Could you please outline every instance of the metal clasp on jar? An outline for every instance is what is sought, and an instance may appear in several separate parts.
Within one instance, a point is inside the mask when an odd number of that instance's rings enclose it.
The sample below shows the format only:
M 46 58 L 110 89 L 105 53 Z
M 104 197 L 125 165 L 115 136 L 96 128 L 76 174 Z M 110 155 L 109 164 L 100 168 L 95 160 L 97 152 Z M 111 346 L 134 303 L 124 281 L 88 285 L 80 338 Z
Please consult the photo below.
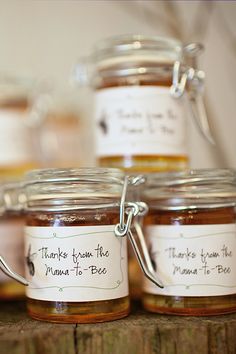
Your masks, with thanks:
M 164 287 L 161 280 L 158 277 L 153 267 L 148 250 L 140 224 L 136 221 L 132 222 L 134 218 L 138 216 L 142 216 L 146 214 L 148 210 L 146 203 L 142 202 L 131 202 L 125 203 L 126 195 L 127 191 L 127 187 L 129 183 L 134 184 L 140 183 L 143 178 L 142 176 L 132 178 L 126 177 L 124 181 L 124 185 L 120 205 L 120 222 L 116 225 L 115 229 L 115 233 L 117 237 L 123 237 L 127 235 L 130 241 L 139 264 L 145 276 L 151 281 L 159 287 L 162 288 Z M 131 230 L 134 229 L 135 233 Z
M 172 85 L 170 89 L 171 95 L 176 98 L 180 98 L 184 93 L 188 83 L 188 88 L 187 92 L 190 103 L 190 107 L 194 118 L 200 131 L 207 140 L 209 142 L 215 146 L 215 142 L 211 132 L 206 112 L 202 94 L 204 84 L 205 80 L 205 73 L 201 70 L 197 70 L 197 56 L 202 52 L 203 48 L 202 44 L 196 43 L 190 43 L 184 47 L 184 53 L 187 59 L 189 59 L 192 65 L 187 67 L 182 67 L 180 61 L 175 61 L 173 68 L 173 74 Z
M 9 267 L 4 258 L 0 255 L 0 269 L 8 276 L 20 283 L 27 286 L 28 285 L 29 285 L 28 281 L 23 277 L 15 272 Z
M 20 201 L 22 194 L 22 183 L 18 182 L 6 184 L 2 187 L 3 191 L 4 206 L 2 211 L 4 212 L 9 210 L 18 212 L 22 210 L 22 205 Z M 0 269 L 8 276 L 20 283 L 24 285 L 29 285 L 28 281 L 25 278 L 13 271 L 7 263 L 5 259 L 0 254 Z

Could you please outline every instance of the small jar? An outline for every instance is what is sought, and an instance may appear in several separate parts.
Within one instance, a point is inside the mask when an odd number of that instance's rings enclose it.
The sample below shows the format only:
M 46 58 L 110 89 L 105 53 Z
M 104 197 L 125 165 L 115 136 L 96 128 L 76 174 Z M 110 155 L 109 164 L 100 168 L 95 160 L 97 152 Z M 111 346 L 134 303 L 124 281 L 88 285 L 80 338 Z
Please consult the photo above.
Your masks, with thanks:
M 34 144 L 34 133 L 32 127 L 31 112 L 34 106 L 35 82 L 32 80 L 13 76 L 1 75 L 0 78 L 0 178 L 9 181 L 9 179 L 17 179 L 22 177 L 26 171 L 36 167 L 38 164 L 36 154 L 36 147 Z
M 37 170 L 28 174 L 25 187 L 26 201 L 25 255 L 26 263 L 26 277 L 30 283 L 27 289 L 28 314 L 33 318 L 52 322 L 79 323 L 101 322 L 118 319 L 128 315 L 130 306 L 128 287 L 127 264 L 127 250 L 126 237 L 117 237 L 114 230 L 120 219 L 120 200 L 123 188 L 124 176 L 123 172 L 115 169 L 51 169 L 47 170 Z
M 149 205 L 149 212 L 144 221 L 144 230 L 153 266 L 164 286 L 162 290 L 145 280 L 143 288 L 143 302 L 145 309 L 152 312 L 183 315 L 212 315 L 236 312 L 236 275 L 235 271 L 236 253 L 236 216 L 235 212 L 236 194 L 236 171 L 224 169 L 214 170 L 194 170 L 180 173 L 160 174 L 155 174 L 147 176 L 146 188 L 143 192 L 143 197 Z
M 42 168 L 61 168 L 78 167 L 91 165 L 92 160 L 89 155 L 91 147 L 91 142 L 88 138 L 88 135 L 90 128 L 83 118 L 80 99 L 78 99 L 78 94 L 77 90 L 67 87 L 62 90 L 57 87 L 48 91 L 48 95 L 43 95 L 39 101 L 40 107 L 42 107 L 41 112 L 42 119 L 40 133 L 38 139 L 38 147 Z
M 0 254 L 13 270 L 23 275 L 24 273 L 24 215 L 23 215 L 20 197 L 21 193 L 21 187 L 20 183 L 9 183 L 0 185 Z M 16 282 L 4 273 L 0 271 L 0 300 L 14 300 L 23 298 L 25 293 L 25 289 L 23 285 Z
M 188 111 L 186 105 L 187 100 L 184 92 L 187 85 L 192 99 L 203 82 L 204 74 L 187 63 L 190 56 L 195 58 L 201 46 L 194 44 L 185 47 L 180 41 L 171 38 L 151 37 L 146 37 L 138 35 L 129 36 L 120 36 L 97 44 L 90 59 L 93 65 L 90 82 L 95 91 L 95 115 L 96 155 L 99 166 L 121 168 L 127 171 L 136 172 L 173 171 L 186 169 L 188 162 L 188 155 L 186 126 Z M 82 80 L 84 76 L 78 69 L 78 80 Z M 194 82 L 194 86 L 189 84 Z

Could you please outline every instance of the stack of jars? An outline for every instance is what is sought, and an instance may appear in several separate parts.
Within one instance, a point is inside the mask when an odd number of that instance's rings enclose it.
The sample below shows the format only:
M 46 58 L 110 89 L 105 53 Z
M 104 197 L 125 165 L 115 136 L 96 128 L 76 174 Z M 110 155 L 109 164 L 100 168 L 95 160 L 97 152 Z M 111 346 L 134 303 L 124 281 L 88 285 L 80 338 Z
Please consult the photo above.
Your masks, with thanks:
M 235 219 L 236 187 L 236 172 L 232 170 L 203 170 L 164 174 L 157 174 L 135 177 L 127 177 L 120 169 L 96 169 L 36 170 L 29 173 L 21 184 L 3 186 L 1 192 L 1 207 L 2 212 L 1 225 L 4 231 L 1 242 L 1 253 L 4 257 L 0 262 L 2 270 L 11 277 L 27 285 L 28 311 L 33 318 L 57 322 L 97 322 L 117 319 L 127 315 L 130 308 L 127 263 L 127 238 L 135 251 L 137 260 L 145 275 L 143 285 L 143 304 L 146 309 L 154 312 L 193 315 L 205 315 L 227 313 L 236 311 L 235 278 L 234 272 L 236 232 Z M 11 298 L 19 294 L 17 286 L 5 276 L 1 276 L 1 297 Z M 25 227 L 25 250 L 23 256 L 22 247 L 22 230 L 23 218 L 22 209 L 24 213 Z M 129 190 L 139 189 L 140 201 L 131 200 Z M 27 282 L 13 271 L 23 274 L 22 267 L 24 263 Z
M 60 322 L 97 322 L 116 319 L 126 316 L 129 312 L 130 306 L 128 284 L 127 259 L 127 237 L 131 240 L 138 259 L 149 279 L 156 282 L 154 274 L 148 265 L 151 261 L 144 243 L 142 247 L 144 251 L 144 258 L 140 253 L 138 244 L 132 230 L 133 221 L 143 214 L 146 209 L 145 203 L 137 202 L 128 199 L 128 188 L 137 186 L 144 178 L 125 177 L 123 171 L 116 169 L 105 169 L 52 169 L 36 170 L 28 173 L 20 185 L 15 186 L 14 193 L 17 197 L 12 198 L 9 187 L 4 190 L 3 197 L 5 207 L 9 212 L 14 210 L 23 211 L 25 220 L 25 250 L 24 257 L 19 247 L 13 258 L 19 255 L 25 266 L 25 273 L 27 280 L 22 279 L 14 270 L 20 271 L 19 267 L 14 263 L 12 258 L 8 257 L 8 252 L 12 254 L 12 248 L 1 249 L 1 254 L 5 257 L 0 259 L 0 266 L 7 275 L 27 285 L 28 310 L 30 315 L 34 318 L 42 320 Z M 20 237 L 14 243 L 15 248 Z
M 8 187 L 4 187 L 2 197 L 3 217 L 20 217 L 23 209 L 25 224 L 25 252 L 20 258 L 25 262 L 25 282 L 13 270 L 21 272 L 10 257 L 1 263 L 2 269 L 10 276 L 27 284 L 28 312 L 35 319 L 56 322 L 77 322 L 84 323 L 106 321 L 124 317 L 129 313 L 128 258 L 129 262 L 131 293 L 133 297 L 142 297 L 144 308 L 153 312 L 188 315 L 206 315 L 236 312 L 236 279 L 234 271 L 236 238 L 235 214 L 236 192 L 236 172 L 232 170 L 189 170 L 186 124 L 191 113 L 208 141 L 212 140 L 205 114 L 199 116 L 203 111 L 201 96 L 204 73 L 196 68 L 196 58 L 202 47 L 196 44 L 184 45 L 178 41 L 171 39 L 128 36 L 101 43 L 95 49 L 90 59 L 94 65 L 90 71 L 89 82 L 95 90 L 95 123 L 97 168 L 36 170 L 28 173 L 16 190 L 18 210 L 13 202 Z M 127 257 L 127 239 L 134 250 L 135 257 Z M 144 274 L 142 281 L 138 263 Z M 3 249 L 0 254 L 4 255 L 8 252 Z
M 171 38 L 149 37 L 135 36 L 123 36 L 99 43 L 92 53 L 90 60 L 93 64 L 90 70 L 89 81 L 95 91 L 95 121 L 96 155 L 99 166 L 108 167 L 118 167 L 130 174 L 178 171 L 186 170 L 189 164 L 187 133 L 188 120 L 193 116 L 202 132 L 208 140 L 212 140 L 206 116 L 199 116 L 198 108 L 202 112 L 201 89 L 204 82 L 204 73 L 197 69 L 197 56 L 203 50 L 200 44 L 193 43 L 186 46 L 179 41 Z M 135 262 L 132 261 L 132 250 L 129 266 L 132 295 L 138 299 L 141 295 L 141 282 L 140 275 Z M 132 196 L 135 200 L 141 198 L 136 194 Z

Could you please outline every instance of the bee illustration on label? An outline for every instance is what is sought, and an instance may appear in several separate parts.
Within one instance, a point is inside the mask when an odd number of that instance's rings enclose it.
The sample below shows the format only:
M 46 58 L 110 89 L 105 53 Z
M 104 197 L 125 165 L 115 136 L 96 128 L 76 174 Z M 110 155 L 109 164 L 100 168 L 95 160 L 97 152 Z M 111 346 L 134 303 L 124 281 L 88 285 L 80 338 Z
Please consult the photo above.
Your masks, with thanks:
M 105 112 L 104 111 L 101 115 L 100 120 L 99 118 L 98 125 L 99 127 L 102 131 L 105 136 L 108 132 L 107 116 Z
M 36 253 L 32 253 L 31 255 L 31 245 L 29 245 L 28 251 L 26 259 L 26 263 L 28 267 L 30 275 L 33 276 L 34 276 L 35 272 L 35 267 L 33 261 L 36 255 Z
M 152 248 L 152 245 L 150 245 L 148 250 L 149 252 L 150 258 L 153 268 L 156 273 L 157 270 L 157 265 L 155 259 L 157 252 L 154 252 Z

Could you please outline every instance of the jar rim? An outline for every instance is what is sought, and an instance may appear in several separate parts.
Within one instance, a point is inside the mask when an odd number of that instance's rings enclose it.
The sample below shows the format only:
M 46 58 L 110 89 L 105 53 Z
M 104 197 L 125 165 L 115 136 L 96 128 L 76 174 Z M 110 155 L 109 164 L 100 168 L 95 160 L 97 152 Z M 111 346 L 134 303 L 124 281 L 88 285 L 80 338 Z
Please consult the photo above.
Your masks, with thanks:
M 182 58 L 184 47 L 182 43 L 177 39 L 169 37 L 155 36 L 148 36 L 137 34 L 127 34 L 129 35 L 124 35 L 109 37 L 99 42 L 94 46 L 92 54 L 92 61 L 96 64 L 98 68 L 115 65 L 127 61 L 150 61 L 155 62 L 168 60 L 167 61 L 173 62 Z
M 179 172 L 146 174 L 146 184 L 142 194 L 144 199 L 147 199 L 155 209 L 170 210 L 178 210 L 204 208 L 216 208 L 229 206 L 234 207 L 236 204 L 236 170 L 232 169 L 198 169 Z
M 22 212 L 24 201 L 23 193 L 22 189 L 23 185 L 21 180 L 15 181 L 11 180 L 13 181 L 5 181 L 0 183 L 0 216 L 2 216 L 8 213 L 18 213 L 18 214 Z
M 49 169 L 42 169 L 30 171 L 26 174 L 24 183 L 25 201 L 25 210 L 44 211 L 73 211 L 84 209 L 103 207 L 105 206 L 110 207 L 118 204 L 116 201 L 120 199 L 122 190 L 124 183 L 124 171 L 113 168 L 51 168 Z
M 183 46 L 181 41 L 177 39 L 171 37 L 157 36 L 148 36 L 137 34 L 130 34 L 126 35 L 121 35 L 117 36 L 109 37 L 97 43 L 94 48 L 95 53 L 99 53 L 106 52 L 111 50 L 118 53 L 131 50 L 150 49 L 155 49 L 155 50 L 159 49 L 173 50 L 179 52 L 183 51 Z
M 228 168 L 219 168 L 221 169 L 215 168 L 207 168 L 205 169 L 191 169 L 183 171 L 176 172 L 158 173 L 151 173 L 145 175 L 146 182 L 146 186 L 149 187 L 153 186 L 158 187 L 178 186 L 192 184 L 200 185 L 201 184 L 222 182 L 220 183 L 231 183 L 236 185 L 236 170 L 231 168 L 227 169 Z
M 82 168 L 57 168 L 35 169 L 30 171 L 26 173 L 24 178 L 25 186 L 32 184 L 39 183 L 67 182 L 72 181 L 79 181 L 89 179 L 96 181 L 97 180 L 110 179 L 117 182 L 124 177 L 124 173 L 122 170 L 114 168 L 101 168 L 97 167 L 95 168 L 89 167 L 89 168 L 86 167 Z

